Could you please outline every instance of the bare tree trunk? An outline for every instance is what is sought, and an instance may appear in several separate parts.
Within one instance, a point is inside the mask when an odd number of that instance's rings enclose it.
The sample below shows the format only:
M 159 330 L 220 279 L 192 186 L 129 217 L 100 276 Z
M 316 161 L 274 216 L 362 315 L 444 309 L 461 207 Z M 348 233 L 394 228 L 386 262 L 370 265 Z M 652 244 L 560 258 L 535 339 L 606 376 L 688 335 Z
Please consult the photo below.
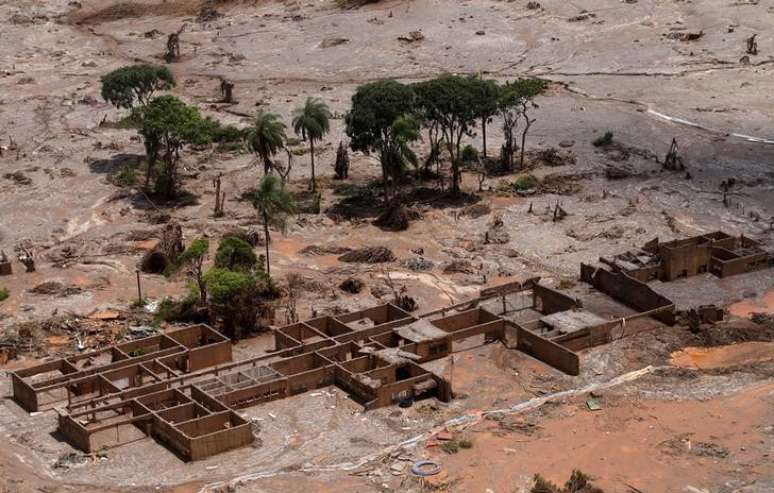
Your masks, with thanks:
M 522 133 L 521 145 L 520 156 L 520 169 L 523 169 L 524 165 L 525 147 L 525 143 L 527 134 L 530 127 L 534 120 L 530 120 L 525 112 L 525 120 L 526 122 L 525 127 Z
M 266 270 L 267 276 L 270 276 L 270 253 L 269 246 L 270 242 L 269 223 L 266 213 L 263 214 L 264 223 L 265 243 L 266 265 Z
M 314 147 L 314 139 L 310 138 L 310 143 L 311 165 L 311 191 L 315 192 L 316 190 L 315 164 Z
M 484 159 L 485 158 L 487 158 L 487 146 L 486 129 L 487 119 L 484 115 L 484 117 L 482 117 L 482 134 L 483 146 L 482 150 Z

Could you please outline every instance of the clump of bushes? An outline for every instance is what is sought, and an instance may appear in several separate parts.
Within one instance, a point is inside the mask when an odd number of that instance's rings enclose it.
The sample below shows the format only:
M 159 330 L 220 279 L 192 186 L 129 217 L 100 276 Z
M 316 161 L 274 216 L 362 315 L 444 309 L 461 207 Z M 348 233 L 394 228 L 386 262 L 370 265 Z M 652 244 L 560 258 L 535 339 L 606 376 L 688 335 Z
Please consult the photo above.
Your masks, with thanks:
M 534 483 L 529 493 L 605 493 L 601 489 L 594 486 L 591 482 L 591 477 L 578 470 L 573 470 L 572 474 L 569 480 L 565 483 L 564 487 L 560 487 L 544 478 L 540 474 L 536 474 L 534 478 Z
M 523 191 L 537 188 L 540 182 L 534 175 L 529 174 L 518 177 L 512 184 L 512 188 L 517 191 Z
M 471 145 L 466 145 L 463 149 L 461 155 L 462 160 L 464 164 L 468 165 L 477 163 L 479 160 L 479 151 Z
M 222 239 L 217 250 L 215 260 L 215 267 L 239 271 L 252 271 L 258 266 L 259 258 L 255 253 L 252 246 L 244 240 L 234 236 L 227 236 Z
M 187 296 L 178 300 L 166 299 L 161 303 L 157 316 L 157 320 L 172 321 L 186 321 L 190 322 L 207 320 L 220 322 L 222 332 L 230 338 L 238 339 L 245 333 L 255 329 L 257 323 L 258 315 L 266 311 L 265 302 L 278 296 L 278 292 L 271 279 L 264 269 L 264 257 L 256 255 L 251 245 L 243 240 L 234 236 L 226 236 L 220 242 L 217 248 L 213 267 L 204 270 L 204 259 L 208 256 L 209 242 L 203 238 L 196 239 L 181 256 L 172 273 L 185 267 L 191 280 Z
M 609 145 L 613 142 L 613 133 L 610 131 L 606 131 L 602 136 L 598 137 L 592 142 L 593 146 L 597 147 L 601 147 Z
M 10 291 L 6 288 L 0 288 L 0 302 L 4 301 L 9 298 L 10 294 Z
M 458 453 L 460 449 L 471 449 L 473 446 L 473 441 L 466 439 L 461 439 L 459 440 L 451 440 L 443 442 L 440 446 L 441 450 L 448 454 L 454 454 Z

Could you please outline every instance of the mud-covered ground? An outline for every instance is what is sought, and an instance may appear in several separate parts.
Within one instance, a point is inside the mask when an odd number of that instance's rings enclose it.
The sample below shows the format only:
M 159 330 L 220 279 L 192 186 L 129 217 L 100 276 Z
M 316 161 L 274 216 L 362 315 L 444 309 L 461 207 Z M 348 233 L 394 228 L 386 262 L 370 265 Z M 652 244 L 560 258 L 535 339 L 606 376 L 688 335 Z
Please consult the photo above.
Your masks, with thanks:
M 291 110 L 309 96 L 322 97 L 337 115 L 316 156 L 323 189 L 323 214 L 296 216 L 272 244 L 272 273 L 281 283 L 290 271 L 301 273 L 308 283 L 298 306 L 301 319 L 326 310 L 362 308 L 390 298 L 386 277 L 413 296 L 423 312 L 475 296 L 483 286 L 539 275 L 556 284 L 576 279 L 579 265 L 658 237 L 668 239 L 720 229 L 774 243 L 770 220 L 774 213 L 771 129 L 774 49 L 774 9 L 767 2 L 619 0 L 541 1 L 541 9 L 527 9 L 527 1 L 390 1 L 344 10 L 333 2 L 217 2 L 220 17 L 200 22 L 198 0 L 0 2 L 0 248 L 10 255 L 24 243 L 36 256 L 37 273 L 27 275 L 16 261 L 13 275 L 0 280 L 11 296 L 0 304 L 0 327 L 11 332 L 18 322 L 71 314 L 84 317 L 111 308 L 126 310 L 136 296 L 135 270 L 162 213 L 181 223 L 186 240 L 204 234 L 215 238 L 233 226 L 261 229 L 251 205 L 237 198 L 256 184 L 262 173 L 251 155 L 209 150 L 183 153 L 184 188 L 195 198 L 191 204 L 162 208 L 135 190 L 113 186 L 108 179 L 144 153 L 136 132 L 111 126 L 126 114 L 100 100 L 99 76 L 132 62 L 160 63 L 167 34 L 182 28 L 182 60 L 169 66 L 179 83 L 173 93 L 223 122 L 246 126 L 257 108 L 279 112 L 289 124 Z M 370 490 L 412 488 L 401 469 L 377 468 L 375 472 L 322 467 L 358 460 L 432 428 L 446 419 L 475 409 L 489 409 L 614 376 L 652 364 L 668 364 L 665 355 L 693 342 L 679 338 L 658 354 L 621 344 L 652 345 L 654 335 L 642 334 L 583 355 L 589 373 L 574 381 L 490 346 L 459 353 L 455 385 L 469 397 L 430 413 L 385 409 L 362 416 L 345 404 L 329 409 L 332 392 L 273 403 L 274 421 L 263 407 L 248 411 L 262 420 L 262 448 L 215 457 L 205 464 L 185 465 L 148 439 L 110 452 L 107 458 L 61 472 L 50 467 L 70 447 L 53 437 L 54 415 L 26 417 L 8 400 L 3 405 L 3 430 L 10 443 L 0 461 L 2 487 L 9 491 L 146 491 L 188 484 L 193 492 L 204 484 L 248 476 L 237 491 Z M 504 438 L 492 433 L 490 419 L 463 432 L 482 436 L 480 446 L 441 458 L 452 491 L 520 491 L 535 472 L 563 482 L 573 467 L 582 467 L 611 491 L 680 491 L 689 486 L 710 491 L 758 491 L 733 482 L 771 480 L 771 374 L 731 371 L 724 395 L 700 396 L 688 392 L 696 378 L 668 378 L 658 372 L 644 380 L 652 389 L 632 401 L 632 383 L 620 388 L 601 412 L 585 412 L 582 395 L 535 419 L 547 421 L 537 438 Z M 358 84 L 388 77 L 414 82 L 444 72 L 473 73 L 501 80 L 536 75 L 555 82 L 532 113 L 536 120 L 526 142 L 530 152 L 555 147 L 575 162 L 549 167 L 529 154 L 530 173 L 543 180 L 547 191 L 527 198 L 497 190 L 515 175 L 487 179 L 477 206 L 446 203 L 433 194 L 417 194 L 413 204 L 424 216 L 403 233 L 386 232 L 370 224 L 378 209 L 344 205 L 379 174 L 374 157 L 352 154 L 351 179 L 342 184 L 330 180 L 336 147 L 344 137 L 342 117 Z M 701 298 L 734 305 L 737 316 L 770 310 L 774 275 L 759 274 L 744 282 L 712 282 L 679 299 L 687 306 Z M 340 263 L 334 255 L 302 255 L 308 245 L 388 246 L 399 261 L 372 266 Z M 659 444 L 689 433 L 730 450 L 724 458 L 699 456 L 681 449 L 670 457 Z M 184 293 L 185 279 L 143 275 L 144 295 L 155 300 Z M 26 364 L 45 353 L 75 351 L 80 340 L 61 330 L 41 335 L 58 337 L 56 350 L 45 347 L 10 364 Z M 654 157 L 663 158 L 675 137 L 690 174 L 663 172 Z M 227 215 L 214 220 L 212 179 L 223 172 Z M 293 157 L 293 186 L 302 189 L 309 174 L 309 153 Z M 502 218 L 508 241 L 484 245 L 484 234 L 495 215 Z M 221 76 L 235 82 L 236 105 L 218 104 Z M 418 272 L 403 265 L 420 247 L 433 269 Z M 337 288 L 350 275 L 363 279 L 367 288 L 356 296 Z M 496 120 L 488 129 L 489 153 L 498 150 L 502 136 Z M 616 144 L 602 151 L 590 142 L 609 129 Z M 745 60 L 745 39 L 756 32 L 760 53 Z M 452 260 L 466 260 L 471 266 L 468 273 L 444 273 Z M 41 295 L 30 290 L 51 280 L 64 287 Z M 724 206 L 719 183 L 731 178 L 735 181 Z M 569 215 L 557 223 L 550 220 L 557 201 Z M 608 180 L 609 165 L 625 171 L 627 178 Z M 397 38 L 419 30 L 425 39 L 408 43 Z M 675 39 L 682 33 L 704 33 L 695 42 Z M 465 176 L 465 190 L 476 192 L 476 177 Z M 711 387 L 718 375 L 700 375 L 697 380 Z M 627 430 L 643 439 L 626 445 Z M 520 377 L 538 378 L 533 390 Z M 110 342 L 91 333 L 89 342 Z M 469 141 L 481 148 L 480 132 Z M 277 323 L 285 321 L 280 303 Z M 651 468 L 658 478 L 642 477 Z

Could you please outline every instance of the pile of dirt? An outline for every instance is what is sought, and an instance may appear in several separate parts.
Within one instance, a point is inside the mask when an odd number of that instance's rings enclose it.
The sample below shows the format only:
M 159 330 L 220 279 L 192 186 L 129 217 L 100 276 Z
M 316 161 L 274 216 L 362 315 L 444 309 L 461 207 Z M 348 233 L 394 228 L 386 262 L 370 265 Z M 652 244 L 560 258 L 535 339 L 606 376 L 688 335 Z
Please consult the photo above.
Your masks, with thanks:
M 410 270 L 419 272 L 432 270 L 434 266 L 433 262 L 423 257 L 419 256 L 420 257 L 411 257 L 406 259 L 401 262 L 401 266 L 402 266 Z
M 391 205 L 374 221 L 374 225 L 388 231 L 403 231 L 409 228 L 410 221 L 421 219 L 422 217 L 421 213 L 413 209 L 404 207 L 403 205 Z
M 97 24 L 147 16 L 175 16 L 198 15 L 201 10 L 203 2 L 202 0 L 176 0 L 157 3 L 146 3 L 126 1 L 117 3 L 98 9 L 78 9 L 73 11 L 70 16 L 71 23 L 79 24 Z
M 452 261 L 445 266 L 443 270 L 444 274 L 453 274 L 457 273 L 466 274 L 472 274 L 476 272 L 476 270 L 470 262 L 466 260 L 461 259 L 457 259 Z
M 344 291 L 353 294 L 357 294 L 362 291 L 365 285 L 363 281 L 357 278 L 351 277 L 344 281 L 340 284 L 339 288 Z
M 484 237 L 484 244 L 506 244 L 510 241 L 510 237 L 504 226 L 504 222 L 501 216 L 499 215 L 493 218 L 489 225 Z
M 583 187 L 580 183 L 581 180 L 590 178 L 590 175 L 581 173 L 567 174 L 554 173 L 545 176 L 541 182 L 539 190 L 543 193 L 549 193 L 559 195 L 571 195 L 576 194 L 582 191 Z
M 28 291 L 34 294 L 45 295 L 51 295 L 61 297 L 65 297 L 81 293 L 83 291 L 80 287 L 73 285 L 66 285 L 57 281 L 48 281 L 37 285 Z
M 576 155 L 571 151 L 564 151 L 551 147 L 549 148 L 540 150 L 535 152 L 532 158 L 545 166 L 554 167 L 576 164 Z
M 490 204 L 482 202 L 483 203 L 477 203 L 464 208 L 461 213 L 462 216 L 467 216 L 474 219 L 490 214 L 492 210 Z
M 175 263 L 178 257 L 184 250 L 182 231 L 181 226 L 175 222 L 170 222 L 165 227 L 161 235 L 161 239 L 154 249 L 146 253 L 143 257 L 140 263 L 141 270 L 146 273 L 154 273 L 158 274 L 162 273 L 171 265 Z
M 32 180 L 30 178 L 20 171 L 9 173 L 5 173 L 3 176 L 5 179 L 13 181 L 16 185 L 27 186 L 32 184 Z
M 350 251 L 339 257 L 338 260 L 343 262 L 358 263 L 367 263 L 371 264 L 392 262 L 397 259 L 391 250 L 385 247 L 377 246 L 379 247 L 367 247 Z

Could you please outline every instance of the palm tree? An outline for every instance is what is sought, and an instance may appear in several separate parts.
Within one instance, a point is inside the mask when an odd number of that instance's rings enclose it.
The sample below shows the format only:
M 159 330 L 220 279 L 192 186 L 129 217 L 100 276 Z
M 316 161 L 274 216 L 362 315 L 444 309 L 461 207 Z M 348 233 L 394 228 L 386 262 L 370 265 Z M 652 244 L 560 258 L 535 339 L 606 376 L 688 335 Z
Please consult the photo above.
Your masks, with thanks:
M 295 133 L 301 137 L 304 141 L 309 140 L 310 145 L 311 167 L 311 180 L 310 187 L 312 191 L 316 191 L 314 145 L 315 141 L 319 141 L 330 129 L 329 121 L 332 116 L 327 104 L 318 98 L 308 97 L 303 107 L 296 108 L 293 113 L 294 117 L 292 123 Z
M 390 138 L 383 147 L 381 157 L 384 179 L 385 197 L 388 203 L 397 197 L 397 188 L 408 164 L 418 165 L 417 156 L 409 145 L 420 137 L 419 123 L 412 116 L 403 116 L 396 119 L 390 127 Z M 392 186 L 388 186 L 388 181 L 392 181 Z
M 258 111 L 253 127 L 248 131 L 247 140 L 247 144 L 249 149 L 261 158 L 264 164 L 264 170 L 267 176 L 273 168 L 271 158 L 284 147 L 284 142 L 286 138 L 285 130 L 286 126 L 280 119 L 280 116 L 274 113 Z
M 279 178 L 274 175 L 265 175 L 262 180 L 253 197 L 253 204 L 263 221 L 264 227 L 266 250 L 266 274 L 270 275 L 269 247 L 270 239 L 269 226 L 275 226 L 284 232 L 287 216 L 295 213 L 295 206 L 292 197 L 283 187 Z

